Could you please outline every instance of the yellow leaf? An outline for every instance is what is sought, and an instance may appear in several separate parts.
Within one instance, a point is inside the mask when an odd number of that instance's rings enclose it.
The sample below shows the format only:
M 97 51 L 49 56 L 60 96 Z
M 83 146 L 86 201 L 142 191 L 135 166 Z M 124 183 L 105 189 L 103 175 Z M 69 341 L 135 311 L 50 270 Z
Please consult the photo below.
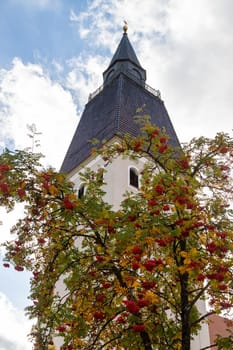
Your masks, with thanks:
M 134 281 L 132 287 L 135 288 L 139 287 L 140 285 L 139 281 L 135 280 L 137 281 Z
M 56 350 L 55 345 L 49 344 L 48 346 L 48 350 Z
M 24 189 L 26 186 L 26 185 L 25 181 L 21 181 L 23 182 L 20 182 L 20 188 Z
M 49 188 L 49 192 L 52 196 L 56 196 L 58 192 L 58 190 L 54 185 L 50 185 Z
M 152 233 L 155 234 L 159 234 L 160 232 L 160 230 L 156 227 L 152 227 Z
M 159 272 L 163 271 L 164 267 L 161 263 L 160 265 L 158 265 L 157 269 L 159 270 L 157 271 L 161 271 Z
M 192 264 L 191 263 L 191 259 L 189 258 L 185 258 L 184 263 L 186 265 Z
M 196 257 L 197 253 L 197 249 L 195 248 L 191 248 L 189 252 L 189 254 L 192 258 L 195 257 Z
M 186 258 L 188 254 L 186 251 L 181 251 L 180 254 L 181 257 Z
M 170 257 L 167 257 L 166 259 L 166 263 L 170 266 L 172 266 L 174 264 L 174 260 Z
M 150 246 L 154 245 L 155 240 L 154 242 L 154 238 L 150 237 L 147 237 L 146 240 L 146 241 Z
M 74 338 L 74 345 L 76 346 L 80 346 L 84 343 L 83 342 L 80 338 L 76 338 L 75 340 Z
M 145 294 L 145 299 L 147 300 L 152 304 L 158 303 L 159 302 L 159 298 L 151 291 L 147 291 Z
M 181 266 L 177 269 L 179 270 L 181 274 L 185 274 L 183 273 L 188 272 L 187 268 L 184 264 L 183 266 Z
M 59 174 L 57 176 L 57 181 L 60 185 L 63 181 L 63 176 Z
M 136 236 L 139 237 L 141 236 L 142 232 L 142 230 L 136 230 L 135 233 Z

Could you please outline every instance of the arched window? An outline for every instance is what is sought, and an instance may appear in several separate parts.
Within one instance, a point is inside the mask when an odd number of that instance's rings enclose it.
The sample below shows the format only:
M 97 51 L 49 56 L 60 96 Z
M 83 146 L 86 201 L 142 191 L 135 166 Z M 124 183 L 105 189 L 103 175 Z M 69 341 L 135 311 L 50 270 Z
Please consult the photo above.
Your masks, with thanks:
M 134 187 L 137 188 L 139 188 L 139 179 L 138 170 L 132 167 L 129 170 L 129 184 Z
M 84 184 L 81 184 L 78 190 L 78 198 L 80 199 L 84 196 L 85 188 Z

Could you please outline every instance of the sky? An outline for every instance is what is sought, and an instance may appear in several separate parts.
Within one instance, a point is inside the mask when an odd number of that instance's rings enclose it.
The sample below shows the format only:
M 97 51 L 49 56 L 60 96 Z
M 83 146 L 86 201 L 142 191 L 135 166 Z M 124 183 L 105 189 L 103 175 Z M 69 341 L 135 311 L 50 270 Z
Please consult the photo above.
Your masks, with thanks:
M 213 137 L 217 132 L 222 131 L 232 134 L 233 88 L 233 26 L 232 22 L 233 4 L 232 0 L 91 0 L 0 0 L 0 153 L 5 147 L 21 149 L 33 146 L 28 134 L 30 125 L 39 133 L 40 146 L 37 150 L 45 154 L 44 163 L 59 169 L 89 95 L 102 84 L 102 73 L 108 66 L 122 35 L 123 19 L 129 23 L 128 36 L 140 62 L 147 72 L 147 83 L 155 89 L 159 89 L 177 134 L 181 142 L 188 142 L 191 138 L 201 136 Z M 30 323 L 24 315 L 23 309 L 28 303 L 27 296 L 29 292 L 29 274 L 25 272 L 14 272 L 13 268 L 4 269 L 0 260 L 0 350 L 31 350 L 32 346 L 26 336 L 30 329 Z M 10 238 L 9 229 L 23 209 L 18 208 L 16 213 L 7 214 L 0 210 L 0 220 L 4 222 L 1 228 L 0 242 Z M 3 250 L 0 259 L 3 260 Z

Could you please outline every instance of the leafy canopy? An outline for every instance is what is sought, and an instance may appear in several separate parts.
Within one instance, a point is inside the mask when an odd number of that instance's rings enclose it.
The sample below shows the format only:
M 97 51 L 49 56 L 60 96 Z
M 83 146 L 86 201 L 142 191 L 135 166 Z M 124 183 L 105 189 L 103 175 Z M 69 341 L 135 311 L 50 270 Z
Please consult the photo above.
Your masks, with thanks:
M 116 157 L 130 157 L 136 161 L 146 157 L 147 161 L 140 175 L 140 191 L 126 193 L 119 209 L 115 210 L 104 200 L 105 190 L 103 170 L 94 171 L 87 169 L 81 177 L 87 191 L 82 198 L 78 198 L 76 190 L 64 174 L 58 173 L 52 169 L 41 169 L 38 155 L 22 151 L 10 152 L 6 150 L 0 157 L 0 204 L 11 211 L 16 202 L 25 202 L 25 216 L 12 227 L 13 240 L 4 244 L 7 249 L 5 267 L 12 265 L 20 272 L 25 268 L 32 272 L 30 299 L 32 304 L 26 309 L 29 316 L 38 320 L 32 332 L 35 342 L 35 349 L 54 349 L 52 337 L 61 336 L 65 339 L 61 349 L 158 349 L 189 350 L 191 340 L 209 314 L 230 311 L 233 305 L 232 259 L 233 239 L 232 210 L 230 206 L 232 199 L 232 177 L 233 141 L 228 135 L 220 133 L 213 139 L 200 138 L 194 139 L 181 150 L 170 147 L 167 135 L 155 126 L 145 122 L 140 138 L 125 136 L 118 142 L 94 151 L 102 156 L 107 172 L 109 163 L 114 162 Z M 207 296 L 210 304 L 207 314 L 200 314 L 197 307 L 198 300 L 205 300 Z M 230 336 L 224 339 L 218 338 L 215 343 L 221 348 L 229 348 Z

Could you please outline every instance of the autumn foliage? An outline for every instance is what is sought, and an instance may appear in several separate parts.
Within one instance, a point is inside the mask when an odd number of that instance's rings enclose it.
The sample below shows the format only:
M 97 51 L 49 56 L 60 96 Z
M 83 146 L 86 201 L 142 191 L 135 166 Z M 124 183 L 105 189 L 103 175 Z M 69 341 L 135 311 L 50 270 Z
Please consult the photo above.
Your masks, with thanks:
M 11 263 L 18 271 L 25 269 L 32 271 L 30 305 L 27 309 L 28 314 L 39 321 L 32 332 L 36 342 L 35 349 L 51 349 L 57 336 L 64 338 L 63 350 L 86 349 L 130 349 L 189 350 L 191 338 L 196 334 L 209 314 L 231 311 L 233 304 L 233 279 L 232 272 L 233 231 L 231 203 L 233 194 L 232 180 L 233 140 L 227 135 L 219 133 L 214 139 L 199 138 L 193 140 L 181 150 L 172 147 L 168 138 L 160 129 L 146 123 L 142 129 L 142 135 L 137 138 L 126 136 L 118 143 L 96 151 L 104 159 L 107 172 L 109 163 L 119 156 L 127 156 L 139 162 L 142 157 L 147 160 L 140 176 L 140 191 L 126 194 L 119 209 L 115 211 L 104 199 L 105 184 L 100 179 L 100 174 L 88 168 L 83 177 L 86 189 L 85 195 L 79 199 L 75 190 L 65 175 L 39 166 L 37 155 L 21 151 L 12 153 L 6 150 L 0 157 L 0 204 L 11 210 L 17 201 L 25 203 L 25 216 L 12 228 L 13 240 L 5 244 L 7 249 L 5 267 L 9 268 Z M 209 299 L 209 308 L 206 314 L 200 314 L 197 307 L 197 301 Z M 220 348 L 229 348 L 230 338 L 217 341 Z M 64 292 L 59 294 L 57 285 L 63 285 Z

